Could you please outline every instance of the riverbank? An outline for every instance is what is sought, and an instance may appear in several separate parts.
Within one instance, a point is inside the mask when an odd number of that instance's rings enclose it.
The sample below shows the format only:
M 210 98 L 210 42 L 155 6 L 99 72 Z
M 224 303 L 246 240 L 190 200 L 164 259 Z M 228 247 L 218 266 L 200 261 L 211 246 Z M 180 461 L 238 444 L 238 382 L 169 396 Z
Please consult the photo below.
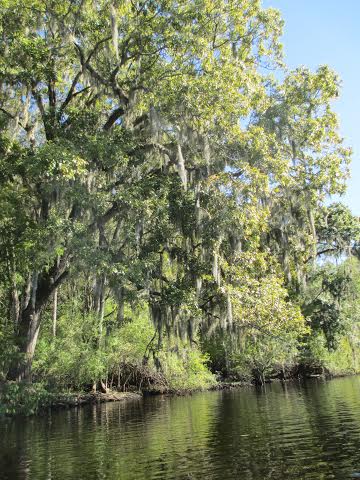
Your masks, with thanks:
M 147 389 L 137 392 L 121 392 L 113 390 L 106 393 L 100 392 L 56 392 L 47 390 L 42 384 L 21 384 L 11 383 L 2 385 L 0 393 L 0 416 L 14 416 L 18 415 L 27 416 L 39 414 L 50 409 L 63 409 L 87 405 L 88 404 L 97 404 L 109 402 L 119 402 L 140 400 L 145 396 L 157 396 L 161 395 L 172 396 L 180 396 L 190 395 L 199 392 L 204 391 L 227 390 L 254 386 L 254 383 L 247 381 L 225 382 L 219 382 L 206 388 L 180 389 L 165 389 L 159 388 Z
M 0 416 L 12 416 L 19 415 L 28 416 L 40 413 L 49 409 L 58 409 L 69 408 L 91 404 L 96 404 L 110 402 L 137 401 L 141 399 L 143 395 L 139 392 L 126 392 L 110 391 L 106 393 L 100 392 L 60 392 L 50 391 L 41 384 L 24 384 L 10 383 L 2 385 L 0 393 Z
M 51 405 L 51 408 L 59 408 L 66 407 L 81 406 L 87 404 L 94 404 L 110 402 L 115 402 L 133 400 L 139 400 L 144 396 L 140 393 L 132 392 L 122 392 L 113 391 L 105 393 L 101 392 L 82 393 L 71 395 L 72 394 L 62 397 L 55 398 Z
M 26 416 L 35 415 L 50 409 L 63 409 L 81 406 L 89 404 L 97 404 L 109 402 L 120 402 L 141 400 L 144 396 L 165 395 L 170 396 L 189 395 L 202 391 L 228 390 L 262 385 L 254 379 L 250 380 L 232 381 L 223 380 L 207 387 L 187 389 L 166 389 L 159 387 L 137 391 L 130 391 L 124 392 L 113 390 L 106 392 L 60 392 L 48 390 L 42 383 L 26 384 L 11 382 L 0 386 L 0 416 L 12 416 L 21 415 Z M 295 375 L 290 375 L 286 378 L 274 377 L 266 377 L 264 384 L 301 380 L 305 381 L 310 379 L 319 378 L 328 379 L 356 375 L 356 372 L 338 373 L 323 369 L 321 371 L 313 369 L 298 369 Z

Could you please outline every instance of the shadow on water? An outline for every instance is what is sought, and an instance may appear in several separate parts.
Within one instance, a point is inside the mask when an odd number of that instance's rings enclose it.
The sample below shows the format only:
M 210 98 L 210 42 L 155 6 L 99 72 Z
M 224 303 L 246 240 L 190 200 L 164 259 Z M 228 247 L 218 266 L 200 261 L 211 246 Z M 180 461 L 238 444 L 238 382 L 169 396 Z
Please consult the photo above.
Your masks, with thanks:
M 360 471 L 360 377 L 351 377 L 326 382 L 321 380 L 300 384 L 296 383 L 267 385 L 260 389 L 242 389 L 234 391 L 211 392 L 184 397 L 155 397 L 127 403 L 113 403 L 55 412 L 44 416 L 25 419 L 5 419 L 0 422 L 0 478 L 4 480 L 37 480 L 94 479 L 128 480 L 157 479 L 192 480 L 242 479 L 246 480 L 269 479 L 283 480 L 296 479 L 350 479 L 352 473 Z

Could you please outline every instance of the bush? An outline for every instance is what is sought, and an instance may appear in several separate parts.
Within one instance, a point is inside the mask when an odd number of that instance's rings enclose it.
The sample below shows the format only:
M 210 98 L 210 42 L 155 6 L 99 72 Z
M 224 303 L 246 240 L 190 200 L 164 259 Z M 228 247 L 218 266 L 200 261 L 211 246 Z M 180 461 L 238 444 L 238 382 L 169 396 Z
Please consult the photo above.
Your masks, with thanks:
M 197 349 L 186 346 L 181 346 L 178 352 L 163 351 L 159 353 L 159 357 L 164 375 L 167 381 L 169 389 L 174 391 L 197 390 L 204 390 L 216 384 L 215 376 L 210 372 L 207 366 L 209 359 L 208 355 L 203 354 Z
M 51 405 L 53 394 L 49 393 L 42 383 L 33 384 L 17 383 L 8 383 L 3 386 L 0 395 L 0 415 L 13 415 L 17 414 L 24 415 L 31 415 L 38 412 L 41 409 Z
M 358 356 L 358 345 L 352 345 L 352 343 L 358 339 L 353 338 L 351 343 L 349 336 L 344 336 L 339 338 L 337 350 L 329 351 L 327 348 L 326 340 L 323 334 L 319 333 L 311 336 L 306 343 L 306 348 L 303 353 L 301 359 L 302 363 L 314 368 L 320 367 L 325 370 L 334 375 L 339 375 L 359 373 L 360 371 L 360 360 Z

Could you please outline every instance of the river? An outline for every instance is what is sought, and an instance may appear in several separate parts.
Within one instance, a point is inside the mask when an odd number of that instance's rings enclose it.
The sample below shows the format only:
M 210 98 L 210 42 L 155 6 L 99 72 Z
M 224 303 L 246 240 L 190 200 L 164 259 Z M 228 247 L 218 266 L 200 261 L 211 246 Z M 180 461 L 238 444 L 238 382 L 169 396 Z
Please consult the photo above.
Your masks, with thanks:
M 198 393 L 190 396 L 156 397 L 75 408 L 24 419 L 1 419 L 0 424 L 0 480 L 56 480 L 149 480 L 153 479 L 198 480 L 329 479 L 348 479 L 355 472 L 360 472 L 360 376 L 330 380 L 316 380 L 303 383 L 273 384 L 261 389 L 245 388 L 229 391 Z

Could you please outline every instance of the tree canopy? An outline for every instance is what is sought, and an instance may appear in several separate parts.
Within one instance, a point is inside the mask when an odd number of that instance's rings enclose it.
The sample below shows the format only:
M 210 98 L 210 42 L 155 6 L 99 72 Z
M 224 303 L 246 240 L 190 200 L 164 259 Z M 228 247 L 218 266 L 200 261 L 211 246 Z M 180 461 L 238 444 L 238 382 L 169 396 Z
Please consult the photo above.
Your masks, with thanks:
M 102 352 L 117 328 L 133 318 L 138 308 L 148 312 L 155 329 L 151 345 L 161 345 L 173 337 L 194 343 L 218 330 L 229 336 L 300 338 L 309 330 L 301 298 L 318 258 L 328 254 L 344 255 L 355 251 L 360 234 L 359 222 L 342 204 L 327 205 L 327 196 L 344 192 L 351 152 L 341 139 L 331 103 L 339 94 L 339 78 L 327 65 L 314 72 L 302 67 L 289 72 L 283 63 L 280 39 L 283 24 L 279 11 L 263 8 L 259 0 L 130 1 L 116 0 L 2 0 L 0 8 L 0 151 L 0 268 L 2 331 L 14 340 L 2 373 L 10 379 L 29 378 L 38 339 L 48 315 L 52 315 L 54 337 L 59 308 L 68 305 L 73 291 L 78 313 L 94 320 L 93 351 Z

